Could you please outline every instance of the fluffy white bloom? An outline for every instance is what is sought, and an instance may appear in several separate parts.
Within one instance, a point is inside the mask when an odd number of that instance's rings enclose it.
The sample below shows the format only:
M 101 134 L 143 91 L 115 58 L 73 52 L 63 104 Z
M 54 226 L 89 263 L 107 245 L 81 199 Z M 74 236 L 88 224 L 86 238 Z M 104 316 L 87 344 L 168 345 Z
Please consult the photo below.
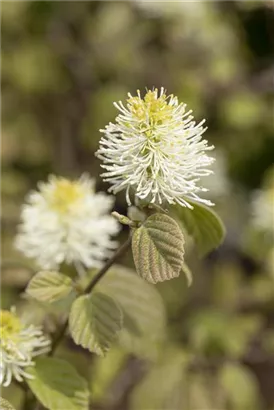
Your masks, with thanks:
M 101 176 L 113 186 L 108 190 L 116 193 L 125 189 L 128 204 L 131 205 L 130 194 L 131 189 L 138 199 L 157 204 L 168 203 L 172 204 L 177 203 L 181 205 L 190 207 L 187 201 L 188 198 L 211 205 L 211 201 L 200 198 L 199 194 L 207 189 L 199 186 L 200 177 L 208 175 L 213 172 L 207 168 L 215 160 L 206 155 L 205 151 L 213 149 L 207 145 L 207 141 L 201 138 L 207 128 L 203 128 L 204 120 L 196 124 L 190 111 L 186 111 L 186 105 L 178 102 L 178 98 L 172 95 L 167 97 L 162 87 L 159 94 L 157 89 L 148 91 L 142 100 L 139 90 L 134 98 L 130 93 L 125 107 L 122 102 L 114 103 L 115 107 L 120 111 L 115 124 L 110 123 L 101 131 L 105 135 L 101 138 L 99 151 L 95 154 L 105 163 L 101 166 L 107 170 Z
M 102 261 L 111 254 L 111 250 L 117 246 L 116 242 L 112 241 L 111 236 L 117 234 L 119 230 L 119 224 L 109 213 L 115 199 L 103 193 L 94 193 L 95 181 L 84 174 L 79 180 L 71 181 L 61 177 L 50 176 L 48 183 L 38 183 L 39 190 L 30 193 L 27 199 L 27 204 L 23 205 L 21 217 L 21 223 L 15 242 L 16 247 L 28 257 L 35 258 L 39 266 L 44 269 L 57 269 L 60 263 L 74 263 L 78 268 L 85 264 L 85 267 L 99 267 Z
M 0 385 L 8 386 L 14 377 L 18 382 L 22 382 L 24 378 L 31 378 L 32 376 L 27 372 L 26 368 L 35 365 L 33 358 L 38 355 L 48 352 L 50 349 L 50 340 L 44 336 L 40 327 L 30 325 L 28 326 L 22 323 L 22 322 L 16 314 L 14 308 L 10 311 L 4 310 L 0 310 L 0 316 L 1 320 L 0 327 L 0 333 L 1 337 L 0 344 Z

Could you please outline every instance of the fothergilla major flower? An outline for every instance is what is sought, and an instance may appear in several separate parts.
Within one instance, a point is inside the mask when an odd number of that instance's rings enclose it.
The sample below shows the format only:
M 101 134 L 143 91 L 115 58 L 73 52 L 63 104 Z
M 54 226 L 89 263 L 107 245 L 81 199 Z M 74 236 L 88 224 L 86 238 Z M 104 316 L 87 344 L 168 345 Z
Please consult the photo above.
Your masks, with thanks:
M 22 208 L 21 221 L 15 243 L 16 248 L 23 252 L 27 257 L 34 258 L 41 269 L 57 269 L 61 263 L 75 264 L 80 272 L 82 267 L 99 267 L 104 259 L 110 256 L 118 243 L 111 238 L 118 233 L 120 228 L 118 222 L 109 214 L 114 202 L 114 197 L 95 191 L 95 181 L 86 175 L 82 175 L 80 179 L 71 181 L 62 177 L 50 176 L 48 182 L 38 184 L 38 190 L 31 192 Z
M 34 357 L 48 352 L 50 349 L 51 342 L 43 333 L 41 328 L 37 326 L 24 324 L 22 320 L 17 316 L 14 307 L 10 310 L 0 310 L 0 354 L 1 358 L 0 367 L 0 385 L 7 386 L 10 384 L 13 378 L 20 382 L 27 378 L 33 377 L 28 373 L 28 368 L 35 365 Z
M 204 203 L 208 205 L 213 205 L 209 200 L 203 199 L 199 195 L 207 189 L 199 185 L 199 179 L 212 173 L 209 167 L 214 160 L 205 153 L 214 148 L 202 137 L 206 129 L 204 125 L 204 120 L 197 124 L 194 120 L 190 110 L 186 110 L 186 104 L 179 103 L 177 97 L 171 95 L 167 96 L 165 91 L 162 87 L 159 93 L 157 89 L 147 91 L 143 99 L 137 90 L 137 96 L 128 95 L 126 106 L 121 101 L 113 104 L 120 112 L 116 118 L 116 122 L 108 125 L 100 131 L 104 134 L 100 141 L 100 147 L 96 154 L 103 162 L 102 167 L 107 171 L 102 174 L 103 179 L 111 184 L 109 191 L 115 193 L 126 189 L 126 198 L 129 205 L 133 202 L 131 198 L 142 200 L 148 203 L 154 203 L 160 205 L 166 203 L 191 207 L 187 199 Z

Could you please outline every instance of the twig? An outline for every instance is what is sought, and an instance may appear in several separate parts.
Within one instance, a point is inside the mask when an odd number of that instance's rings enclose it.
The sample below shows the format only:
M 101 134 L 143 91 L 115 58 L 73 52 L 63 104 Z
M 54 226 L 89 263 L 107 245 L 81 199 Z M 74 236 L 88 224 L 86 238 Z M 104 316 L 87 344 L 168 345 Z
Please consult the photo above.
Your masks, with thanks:
M 91 281 L 89 285 L 86 288 L 84 292 L 85 294 L 90 293 L 97 283 L 104 275 L 116 260 L 124 254 L 130 246 L 131 242 L 131 236 L 128 237 L 128 238 L 121 246 L 116 252 L 106 263 L 102 268 Z

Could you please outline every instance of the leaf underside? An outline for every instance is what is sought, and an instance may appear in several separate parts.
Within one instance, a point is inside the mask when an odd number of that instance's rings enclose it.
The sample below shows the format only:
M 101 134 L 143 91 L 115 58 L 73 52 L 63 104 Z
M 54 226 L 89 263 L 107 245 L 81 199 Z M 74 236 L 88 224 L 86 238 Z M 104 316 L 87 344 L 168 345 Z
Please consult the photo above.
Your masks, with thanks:
M 175 220 L 165 214 L 157 213 L 150 216 L 141 227 L 135 230 L 132 239 L 132 246 L 133 256 L 137 272 L 141 277 L 152 283 L 162 282 L 179 276 L 184 260 L 184 238 L 180 228 Z

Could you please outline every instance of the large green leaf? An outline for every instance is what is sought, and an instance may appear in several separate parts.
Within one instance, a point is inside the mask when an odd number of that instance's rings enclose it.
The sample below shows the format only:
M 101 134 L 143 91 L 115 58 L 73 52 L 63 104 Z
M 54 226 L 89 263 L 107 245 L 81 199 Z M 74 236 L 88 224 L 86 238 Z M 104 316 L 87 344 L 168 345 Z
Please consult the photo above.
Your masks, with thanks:
M 157 213 L 150 216 L 141 227 L 135 230 L 132 239 L 132 246 L 133 256 L 137 272 L 141 277 L 152 283 L 155 283 L 174 278 L 179 276 L 184 260 L 184 237 L 176 221 L 164 214 Z
M 133 410 L 145 409 L 154 410 L 194 410 L 225 409 L 225 404 L 220 389 L 213 375 L 209 374 L 204 374 L 197 372 L 189 371 L 195 358 L 187 353 L 176 348 L 169 347 L 164 351 L 163 356 L 158 362 L 150 364 L 150 367 L 142 379 L 134 388 L 130 398 L 130 408 Z
M 136 385 L 130 398 L 130 408 L 133 410 L 147 409 L 152 410 L 175 410 L 185 408 L 186 401 L 186 397 L 184 386 L 183 387 L 186 359 L 184 352 L 179 351 L 176 349 L 166 350 L 164 357 L 157 363 L 153 365 L 142 379 L 140 383 Z
M 15 410 L 13 406 L 5 399 L 1 397 L 0 398 L 0 406 L 1 410 Z
M 88 386 L 86 380 L 80 376 L 72 365 L 65 361 L 60 359 L 45 357 L 39 357 L 36 362 L 36 366 L 30 368 L 29 371 L 33 377 L 33 379 L 26 379 L 30 388 L 39 401 L 48 409 L 53 410 L 88 410 L 89 398 Z
M 148 353 L 149 348 L 154 354 L 155 350 L 155 343 L 161 341 L 165 335 L 165 328 L 166 320 L 165 309 L 162 298 L 156 288 L 152 285 L 143 280 L 132 270 L 115 264 L 110 270 L 102 279 L 98 285 L 98 289 L 118 301 L 123 311 L 124 317 L 123 329 L 120 333 L 120 341 L 124 347 L 131 351 Z
M 112 298 L 100 292 L 95 292 L 90 294 L 79 297 L 74 301 L 69 317 L 69 326 L 71 334 L 76 344 L 78 344 L 87 349 L 103 356 L 117 336 L 122 327 L 122 312 L 120 308 Z
M 193 201 L 188 201 L 193 207 L 193 209 L 188 209 L 190 208 L 180 206 L 176 206 L 176 212 L 181 222 L 187 231 L 193 238 L 198 247 L 199 253 L 202 256 L 206 254 L 219 246 L 223 242 L 225 234 L 225 228 L 221 220 L 215 212 L 211 209 L 206 206 L 197 203 Z
M 218 382 L 218 378 L 214 375 L 208 372 L 193 372 L 189 371 L 185 380 L 184 393 L 184 403 L 188 400 L 188 409 L 217 410 L 222 410 L 227 409 L 226 404 L 225 398 L 222 390 Z M 193 358 L 194 362 L 195 364 L 195 358 Z M 233 409 L 234 410 L 241 410 L 239 409 Z
M 73 288 L 73 283 L 71 278 L 61 273 L 53 271 L 41 271 L 34 276 L 29 283 L 25 292 L 32 297 L 40 301 L 45 302 L 51 303 L 64 298 L 72 292 Z
M 231 407 L 232 408 L 244 410 L 255 410 L 261 408 L 259 401 L 259 392 L 257 383 L 256 379 L 250 370 L 246 367 L 240 364 L 234 363 L 226 363 L 221 370 L 219 374 L 219 379 L 221 384 L 224 389 Z

